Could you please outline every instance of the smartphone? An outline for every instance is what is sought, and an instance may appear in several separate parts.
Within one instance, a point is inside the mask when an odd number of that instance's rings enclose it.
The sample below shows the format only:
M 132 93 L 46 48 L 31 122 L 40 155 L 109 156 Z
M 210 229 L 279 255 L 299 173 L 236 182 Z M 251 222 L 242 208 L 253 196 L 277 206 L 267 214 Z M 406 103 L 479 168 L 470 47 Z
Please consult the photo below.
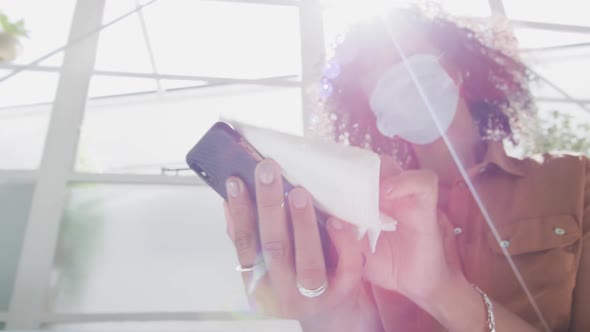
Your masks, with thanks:
M 255 201 L 255 166 L 265 158 L 239 133 L 229 124 L 225 122 L 216 122 L 189 152 L 186 157 L 187 164 L 201 179 L 227 201 L 227 195 L 225 183 L 227 179 L 232 176 L 239 177 L 245 184 L 251 198 Z M 329 240 L 325 226 L 327 218 L 325 214 L 316 209 L 317 222 L 325 260 L 328 267 L 334 267 L 336 253 Z M 284 198 L 295 187 L 283 178 Z M 287 209 L 288 204 L 284 204 Z

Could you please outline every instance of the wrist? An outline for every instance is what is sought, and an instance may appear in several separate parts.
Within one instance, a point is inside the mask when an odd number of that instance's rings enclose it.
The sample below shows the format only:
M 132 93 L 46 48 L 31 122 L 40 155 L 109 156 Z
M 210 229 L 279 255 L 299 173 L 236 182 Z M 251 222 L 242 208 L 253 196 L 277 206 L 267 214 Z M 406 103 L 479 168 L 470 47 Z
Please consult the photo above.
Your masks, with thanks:
M 310 332 L 323 331 L 321 332 L 340 331 L 362 332 L 369 331 L 381 331 L 381 324 L 379 315 L 373 303 L 364 303 L 366 301 L 358 300 L 351 303 L 350 302 L 340 305 L 333 309 L 306 320 L 300 320 L 302 331 L 306 332 Z
M 346 331 L 358 332 L 365 331 L 371 331 L 365 327 L 365 322 L 358 311 L 351 311 L 347 312 L 343 311 L 336 311 L 334 312 L 328 312 L 307 320 L 300 320 L 301 327 L 303 332 L 317 332 Z
M 456 331 L 487 331 L 487 308 L 481 294 L 462 275 L 438 286 L 437 291 L 432 293 L 429 299 L 422 299 L 418 304 L 426 311 L 436 319 L 449 330 Z

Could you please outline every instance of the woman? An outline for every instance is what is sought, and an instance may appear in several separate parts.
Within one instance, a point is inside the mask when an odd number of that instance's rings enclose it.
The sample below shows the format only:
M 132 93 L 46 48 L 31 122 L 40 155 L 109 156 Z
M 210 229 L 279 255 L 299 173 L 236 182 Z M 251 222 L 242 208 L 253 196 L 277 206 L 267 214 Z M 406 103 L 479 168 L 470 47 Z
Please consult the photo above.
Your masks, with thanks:
M 335 218 L 328 220 L 328 232 L 339 257 L 334 268 L 326 268 L 310 195 L 302 187 L 292 190 L 284 203 L 279 165 L 268 159 L 257 165 L 256 207 L 237 177 L 227 181 L 228 201 L 225 205 L 228 232 L 234 243 L 253 305 L 266 314 L 298 319 L 305 331 L 536 331 L 590 331 L 590 180 L 586 158 L 545 155 L 536 159 L 514 159 L 504 154 L 501 139 L 514 139 L 513 128 L 519 125 L 518 117 L 533 109 L 526 67 L 513 57 L 485 42 L 474 32 L 443 17 L 435 17 L 414 9 L 399 9 L 378 20 L 363 22 L 351 28 L 336 50 L 324 76 L 324 111 L 337 140 L 374 150 L 382 155 L 381 210 L 398 221 L 398 231 L 382 233 L 373 254 L 365 239 L 357 240 L 354 228 Z M 256 284 L 252 283 L 259 261 L 260 250 L 267 273 Z M 468 179 L 463 177 L 457 161 L 463 166 Z

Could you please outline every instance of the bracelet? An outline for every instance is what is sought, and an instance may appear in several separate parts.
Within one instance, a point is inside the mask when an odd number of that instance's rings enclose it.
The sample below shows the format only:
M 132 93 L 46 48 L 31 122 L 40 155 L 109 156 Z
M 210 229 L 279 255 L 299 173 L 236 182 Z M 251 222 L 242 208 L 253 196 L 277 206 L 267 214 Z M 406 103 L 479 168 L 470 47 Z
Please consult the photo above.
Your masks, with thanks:
M 483 299 L 487 309 L 487 316 L 489 331 L 492 332 L 496 332 L 495 325 L 495 320 L 494 316 L 493 305 L 491 301 L 487 295 L 477 286 L 473 285 L 476 290 L 480 293 Z

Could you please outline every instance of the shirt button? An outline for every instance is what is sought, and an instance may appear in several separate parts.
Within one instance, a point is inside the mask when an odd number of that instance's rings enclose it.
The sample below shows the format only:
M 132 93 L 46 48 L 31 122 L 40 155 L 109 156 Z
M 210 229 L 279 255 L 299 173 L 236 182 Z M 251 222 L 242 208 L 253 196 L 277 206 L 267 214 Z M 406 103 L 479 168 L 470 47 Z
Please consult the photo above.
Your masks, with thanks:
M 457 235 L 458 235 L 462 233 L 462 229 L 459 227 L 455 227 L 454 230 L 454 234 Z
M 510 242 L 506 240 L 500 242 L 500 246 L 503 248 L 508 248 L 510 246 Z
M 487 167 L 485 166 L 484 166 L 480 168 L 478 172 L 481 174 L 485 173 L 487 171 Z
M 566 231 L 562 228 L 558 227 L 554 229 L 554 233 L 561 236 L 566 234 Z

